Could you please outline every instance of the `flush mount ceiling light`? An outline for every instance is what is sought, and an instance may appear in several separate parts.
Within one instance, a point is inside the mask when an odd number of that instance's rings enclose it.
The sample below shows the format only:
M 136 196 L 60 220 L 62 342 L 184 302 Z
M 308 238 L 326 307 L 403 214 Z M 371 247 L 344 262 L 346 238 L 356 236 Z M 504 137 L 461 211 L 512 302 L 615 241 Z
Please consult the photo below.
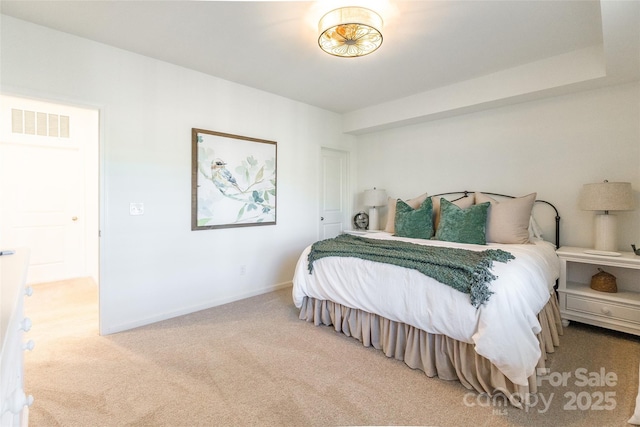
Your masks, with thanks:
M 381 32 L 383 22 L 381 16 L 372 10 L 360 7 L 344 7 L 330 11 L 320 19 L 319 28 L 320 35 L 318 41 L 320 48 L 331 55 L 342 57 L 357 57 L 366 55 L 376 50 L 382 43 L 383 38 Z

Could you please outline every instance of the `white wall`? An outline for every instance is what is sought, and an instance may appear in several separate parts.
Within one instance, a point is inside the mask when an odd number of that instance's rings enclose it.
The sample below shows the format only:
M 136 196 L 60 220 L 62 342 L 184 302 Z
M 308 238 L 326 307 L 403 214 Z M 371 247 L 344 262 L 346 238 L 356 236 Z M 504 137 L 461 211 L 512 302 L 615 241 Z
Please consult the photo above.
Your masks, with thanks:
M 102 333 L 110 333 L 268 291 L 287 284 L 291 280 L 295 264 L 302 249 L 317 238 L 318 228 L 317 182 L 320 147 L 326 146 L 354 152 L 355 138 L 342 134 L 340 116 L 313 107 L 179 67 L 11 18 L 2 15 L 1 42 L 1 89 L 6 92 L 99 107 L 101 112 L 101 166 L 102 186 L 100 316 Z M 200 231 L 190 231 L 191 187 L 191 131 L 193 127 L 277 141 L 277 225 Z M 129 202 L 144 202 L 145 212 L 143 216 L 129 216 Z M 246 268 L 246 275 L 239 275 L 243 264 Z
M 590 247 L 593 242 L 593 213 L 578 209 L 578 196 L 583 184 L 602 180 L 631 182 L 635 192 L 637 209 L 632 212 L 619 212 L 618 240 L 621 250 L 631 251 L 630 243 L 640 243 L 640 85 L 638 82 L 514 105 L 431 122 L 363 135 L 358 138 L 359 163 L 358 172 L 358 191 L 373 187 L 385 188 L 391 197 L 409 198 L 425 192 L 432 194 L 466 189 L 521 195 L 536 191 L 539 197 L 556 205 L 562 218 L 561 244 Z
M 432 193 L 462 189 L 493 191 L 517 195 L 534 191 L 559 207 L 563 226 L 562 245 L 591 246 L 593 213 L 578 210 L 577 197 L 583 184 L 604 179 L 630 181 L 640 198 L 640 84 L 634 83 L 506 107 L 358 136 L 343 135 L 339 115 L 189 70 L 11 18 L 2 15 L 0 89 L 5 92 L 93 106 L 101 111 L 102 238 L 101 243 L 101 332 L 110 333 L 274 289 L 290 281 L 300 250 L 318 237 L 318 170 L 321 145 L 350 151 L 356 198 L 368 187 L 386 188 L 392 197 L 411 197 L 426 191 Z M 190 232 L 190 128 L 195 127 L 278 141 L 278 225 Z M 640 200 L 637 211 L 619 214 L 621 250 L 633 243 L 640 244 Z M 129 202 L 144 202 L 145 216 L 129 216 Z M 246 265 L 246 275 L 240 276 L 241 265 Z

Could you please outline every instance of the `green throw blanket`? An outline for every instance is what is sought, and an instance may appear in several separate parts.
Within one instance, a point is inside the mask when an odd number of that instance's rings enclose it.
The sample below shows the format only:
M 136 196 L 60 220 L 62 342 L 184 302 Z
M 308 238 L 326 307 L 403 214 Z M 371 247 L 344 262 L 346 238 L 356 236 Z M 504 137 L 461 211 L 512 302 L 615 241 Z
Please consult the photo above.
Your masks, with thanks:
M 354 257 L 372 261 L 386 263 L 414 269 L 461 292 L 470 294 L 471 303 L 476 308 L 485 303 L 493 292 L 488 289 L 488 283 L 497 278 L 489 271 L 494 261 L 507 262 L 515 257 L 511 253 L 498 249 L 490 249 L 482 251 L 473 251 L 464 249 L 421 245 L 402 241 L 369 239 L 347 234 L 342 234 L 334 238 L 320 241 L 312 245 L 308 258 L 309 263 L 308 268 L 311 275 L 313 271 L 313 262 L 322 258 L 335 256 L 346 257 Z

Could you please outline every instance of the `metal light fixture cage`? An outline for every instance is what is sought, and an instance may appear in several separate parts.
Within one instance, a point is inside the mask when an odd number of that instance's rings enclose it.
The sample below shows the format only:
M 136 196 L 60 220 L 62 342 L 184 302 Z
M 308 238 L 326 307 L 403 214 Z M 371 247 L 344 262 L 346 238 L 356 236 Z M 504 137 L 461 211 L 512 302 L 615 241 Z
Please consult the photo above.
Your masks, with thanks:
M 370 9 L 359 7 L 344 7 L 330 11 L 321 18 L 318 26 L 320 35 L 318 41 L 320 48 L 331 55 L 342 57 L 358 57 L 367 55 L 378 49 L 382 43 L 383 39 L 381 31 L 383 23 L 382 17 Z

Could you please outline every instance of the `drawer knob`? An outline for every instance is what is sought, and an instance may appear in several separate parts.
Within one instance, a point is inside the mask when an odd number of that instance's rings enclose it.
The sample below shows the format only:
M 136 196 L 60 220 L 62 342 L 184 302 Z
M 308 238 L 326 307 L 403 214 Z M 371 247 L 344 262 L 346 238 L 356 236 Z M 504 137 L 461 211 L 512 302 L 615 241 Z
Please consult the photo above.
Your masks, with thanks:
M 610 316 L 612 314 L 611 309 L 610 309 L 607 307 L 602 307 L 601 312 L 602 310 L 602 313 L 608 316 Z
M 2 413 L 9 412 L 14 414 L 18 414 L 25 406 L 32 406 L 34 399 L 32 395 L 26 396 L 24 392 L 21 388 L 18 388 L 6 399 L 2 406 Z
M 31 351 L 33 350 L 35 346 L 35 342 L 32 340 L 30 340 L 23 345 L 23 350 L 27 351 L 25 350 Z
M 28 332 L 31 328 L 32 326 L 32 322 L 30 318 L 26 317 L 25 317 L 21 323 L 21 329 L 26 332 Z
M 24 293 L 27 296 L 32 296 L 33 292 L 33 288 L 30 286 L 25 288 Z

